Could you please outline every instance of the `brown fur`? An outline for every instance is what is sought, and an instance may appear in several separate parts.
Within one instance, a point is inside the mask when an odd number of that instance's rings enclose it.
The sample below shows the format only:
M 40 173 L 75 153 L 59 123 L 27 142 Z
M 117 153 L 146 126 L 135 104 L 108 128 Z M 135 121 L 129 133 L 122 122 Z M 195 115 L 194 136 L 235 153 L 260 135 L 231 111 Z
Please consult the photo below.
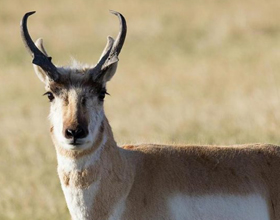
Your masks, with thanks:
M 92 212 L 94 219 L 107 219 L 112 213 L 113 209 L 120 199 L 126 198 L 126 208 L 122 219 L 168 219 L 168 208 L 165 202 L 167 198 L 178 193 L 190 196 L 217 195 L 237 195 L 244 196 L 254 193 L 260 194 L 266 199 L 270 212 L 271 219 L 280 219 L 280 206 L 279 208 L 280 197 L 278 184 L 280 181 L 280 149 L 278 146 L 257 144 L 229 146 L 184 146 L 150 145 L 130 145 L 120 148 L 116 146 L 110 127 L 106 120 L 104 123 L 104 132 L 110 137 L 106 143 L 104 150 L 100 156 L 100 161 L 94 166 L 80 172 L 73 173 L 66 175 L 60 177 L 61 181 L 67 184 L 80 188 L 87 187 L 97 178 L 101 180 L 100 187 L 94 200 L 94 206 Z
M 72 96 L 68 96 L 65 101 L 66 104 L 63 107 L 63 131 L 66 131 L 67 129 L 76 130 L 78 126 L 80 126 L 85 129 L 87 129 L 88 125 L 89 118 L 88 111 L 85 110 L 83 105 L 81 105 L 81 98 L 83 97 L 77 97 L 76 96 L 77 100 L 70 100 L 74 98 Z
M 280 147 L 271 145 L 257 145 L 246 145 L 225 147 L 213 146 L 171 146 L 145 145 L 135 146 L 132 152 L 127 150 L 119 152 L 122 155 L 128 155 L 135 160 L 126 158 L 129 162 L 128 167 L 136 169 L 132 173 L 133 178 L 128 183 L 133 183 L 128 190 L 125 186 L 129 193 L 127 197 L 126 210 L 122 219 L 159 219 L 159 212 L 162 219 L 166 219 L 168 208 L 165 203 L 167 198 L 178 193 L 190 196 L 217 195 L 237 195 L 244 196 L 254 193 L 260 194 L 266 199 L 270 212 L 271 219 L 279 219 L 280 215 L 279 199 L 280 201 L 279 188 L 280 174 L 279 170 L 280 164 Z M 108 201 L 110 197 L 117 196 L 113 188 L 108 193 Z M 119 182 L 112 180 L 111 184 L 115 184 Z M 104 201 L 106 195 L 103 194 Z M 138 216 L 141 212 L 141 218 Z M 123 183 L 128 184 L 124 180 Z
M 166 210 L 164 202 L 166 198 L 175 194 L 179 193 L 190 196 L 217 195 L 238 195 L 242 196 L 254 193 L 260 194 L 267 200 L 270 213 L 271 219 L 279 219 L 280 215 L 279 198 L 279 188 L 280 174 L 279 170 L 280 162 L 280 148 L 272 145 L 248 145 L 224 147 L 212 146 L 170 146 L 148 145 L 141 145 L 134 150 L 136 154 L 142 155 L 141 161 L 138 165 L 132 189 L 128 198 L 128 205 L 126 214 L 124 218 L 137 219 L 137 213 L 146 208 L 145 216 L 140 219 L 153 219 L 157 207 L 161 207 L 161 211 Z M 163 211 L 162 216 L 166 215 Z
M 100 187 L 94 199 L 94 205 L 92 211 L 92 216 L 96 216 L 96 219 L 108 219 L 112 213 L 113 209 L 120 199 L 126 196 L 133 183 L 132 179 L 133 177 L 133 166 L 130 167 L 124 159 L 123 155 L 119 153 L 119 148 L 117 147 L 112 134 L 110 125 L 106 119 L 104 125 L 108 140 L 105 145 L 105 149 L 102 153 L 100 157 L 100 181 L 101 179 Z

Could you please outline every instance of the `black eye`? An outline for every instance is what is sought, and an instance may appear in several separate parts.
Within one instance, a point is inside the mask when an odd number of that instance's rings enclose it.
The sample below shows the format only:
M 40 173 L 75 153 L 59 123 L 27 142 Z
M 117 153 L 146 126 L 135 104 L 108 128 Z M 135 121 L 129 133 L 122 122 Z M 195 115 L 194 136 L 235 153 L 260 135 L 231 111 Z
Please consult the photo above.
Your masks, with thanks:
M 100 94 L 99 92 L 98 98 L 100 101 L 104 101 L 104 100 L 106 93 L 105 92 L 101 92 Z
M 81 103 L 84 107 L 86 104 L 86 99 L 87 98 L 83 97 L 81 99 Z
M 42 95 L 46 95 L 48 98 L 51 103 L 53 101 L 55 97 L 54 96 L 51 92 L 47 92 L 44 94 Z
M 110 94 L 108 93 L 107 92 L 106 89 L 102 89 L 99 94 L 98 97 L 98 98 L 100 101 L 104 101 L 104 99 L 107 93 L 108 95 Z

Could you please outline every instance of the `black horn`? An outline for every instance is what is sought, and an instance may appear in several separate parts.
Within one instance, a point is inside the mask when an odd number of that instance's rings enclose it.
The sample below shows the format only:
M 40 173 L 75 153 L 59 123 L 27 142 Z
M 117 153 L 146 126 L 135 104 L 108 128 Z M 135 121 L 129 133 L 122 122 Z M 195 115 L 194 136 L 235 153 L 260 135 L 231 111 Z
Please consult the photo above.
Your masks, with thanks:
M 111 51 L 112 50 L 113 42 L 114 42 L 113 38 L 109 37 L 108 37 L 107 41 L 107 45 L 106 45 L 104 50 L 99 61 L 98 62 L 95 67 L 90 70 L 89 74 L 94 77 L 98 77 L 98 73 L 100 73 L 100 72 L 104 66 L 104 65 L 108 59 Z
M 90 71 L 90 75 L 92 75 L 95 79 L 100 77 L 100 71 L 107 68 L 112 64 L 118 62 L 118 56 L 121 51 L 123 45 L 125 40 L 127 30 L 126 21 L 122 14 L 118 12 L 110 10 L 111 13 L 117 16 L 118 16 L 120 25 L 119 32 L 115 41 L 110 37 L 108 37 L 108 41 L 106 46 L 102 54 L 100 59 L 94 68 Z
M 112 49 L 111 54 L 114 55 L 118 56 L 121 51 L 122 48 L 124 43 L 127 31 L 127 28 L 126 21 L 122 14 L 118 12 L 111 10 L 110 11 L 111 13 L 117 16 L 118 16 L 120 25 L 119 32 L 117 37 L 115 41 Z
M 46 73 L 49 78 L 54 81 L 58 83 L 60 76 L 55 65 L 51 62 L 51 57 L 48 57 L 39 50 L 34 43 L 29 34 L 27 26 L 27 21 L 29 16 L 35 13 L 35 11 L 33 11 L 25 14 L 22 19 L 21 22 L 20 26 L 21 30 L 21 35 L 25 46 L 33 58 L 33 59 L 32 63 L 41 67 Z

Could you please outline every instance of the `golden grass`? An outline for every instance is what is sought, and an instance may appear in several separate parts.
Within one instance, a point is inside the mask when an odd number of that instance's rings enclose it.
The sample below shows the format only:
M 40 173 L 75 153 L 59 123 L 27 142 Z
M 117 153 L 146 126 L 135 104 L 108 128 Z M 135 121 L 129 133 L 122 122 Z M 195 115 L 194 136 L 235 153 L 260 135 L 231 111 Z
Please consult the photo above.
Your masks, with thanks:
M 115 36 L 118 30 L 118 23 L 115 17 L 108 13 L 109 9 L 118 10 L 124 14 L 128 22 L 128 34 L 126 43 L 121 54 L 118 72 L 108 87 L 111 96 L 107 97 L 105 107 L 116 138 L 119 143 L 157 142 L 211 144 L 227 144 L 257 142 L 267 142 L 279 144 L 280 124 L 280 97 L 279 93 L 280 75 L 280 24 L 279 1 L 271 0 L 258 0 L 208 1 L 202 0 L 122 1 L 54 1 L 13 0 L 2 2 L 0 9 L 0 40 L 1 44 L 0 55 L 0 104 L 0 161 L 0 219 L 70 219 L 56 174 L 56 158 L 48 132 L 48 103 L 45 97 L 41 97 L 44 88 L 33 72 L 29 56 L 24 49 L 19 32 L 19 21 L 25 12 L 37 9 L 37 13 L 30 18 L 29 28 L 33 38 L 44 37 L 46 46 L 56 64 L 68 64 L 71 56 L 83 62 L 94 63 L 98 58 L 105 44 L 107 35 Z

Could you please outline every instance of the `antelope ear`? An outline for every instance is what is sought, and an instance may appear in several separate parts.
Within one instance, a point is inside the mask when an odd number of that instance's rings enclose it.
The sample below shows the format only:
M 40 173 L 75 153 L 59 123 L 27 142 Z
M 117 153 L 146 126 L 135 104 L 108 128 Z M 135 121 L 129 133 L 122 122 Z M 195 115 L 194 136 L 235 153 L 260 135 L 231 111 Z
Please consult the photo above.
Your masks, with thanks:
M 102 80 L 103 84 L 104 84 L 111 80 L 111 79 L 114 75 L 117 69 L 118 63 L 118 58 L 116 57 L 112 57 L 114 58 L 111 58 L 109 62 L 110 62 L 110 63 L 106 65 L 106 66 L 102 71 L 102 76 L 103 74 Z
M 114 75 L 117 69 L 118 62 L 119 60 L 116 54 L 112 54 L 114 55 L 109 55 L 108 59 L 103 66 L 101 71 L 102 71 L 101 75 L 102 75 L 101 79 L 103 83 L 104 84 L 110 80 Z M 108 36 L 108 39 L 107 44 L 105 48 L 102 53 L 98 62 L 100 62 L 100 61 L 105 54 L 106 54 L 107 50 L 108 49 L 110 44 L 114 43 L 116 41 L 110 36 Z
M 47 84 L 49 82 L 49 78 L 46 74 L 44 70 L 39 66 L 35 64 L 33 64 L 33 67 L 36 74 L 41 81 L 45 84 Z M 36 46 L 42 53 L 48 57 L 48 55 L 43 45 L 43 39 L 40 38 L 36 40 L 35 44 Z M 48 58 L 51 59 L 51 57 Z
M 103 85 L 105 85 L 108 81 L 112 80 L 111 79 L 114 75 L 117 69 L 118 61 L 117 61 L 113 63 L 108 66 L 107 64 L 104 68 L 103 67 L 100 73 L 94 78 L 92 79 L 95 81 Z
M 107 40 L 107 44 L 104 49 L 101 55 L 97 65 L 100 63 L 102 63 L 102 61 L 106 55 L 107 53 L 108 55 L 108 57 L 104 64 L 102 66 L 99 73 L 95 74 L 93 74 L 93 80 L 101 83 L 104 84 L 110 80 L 116 72 L 119 59 L 118 58 L 116 53 L 111 53 L 110 51 L 114 42 L 114 40 L 112 37 L 108 36 Z

